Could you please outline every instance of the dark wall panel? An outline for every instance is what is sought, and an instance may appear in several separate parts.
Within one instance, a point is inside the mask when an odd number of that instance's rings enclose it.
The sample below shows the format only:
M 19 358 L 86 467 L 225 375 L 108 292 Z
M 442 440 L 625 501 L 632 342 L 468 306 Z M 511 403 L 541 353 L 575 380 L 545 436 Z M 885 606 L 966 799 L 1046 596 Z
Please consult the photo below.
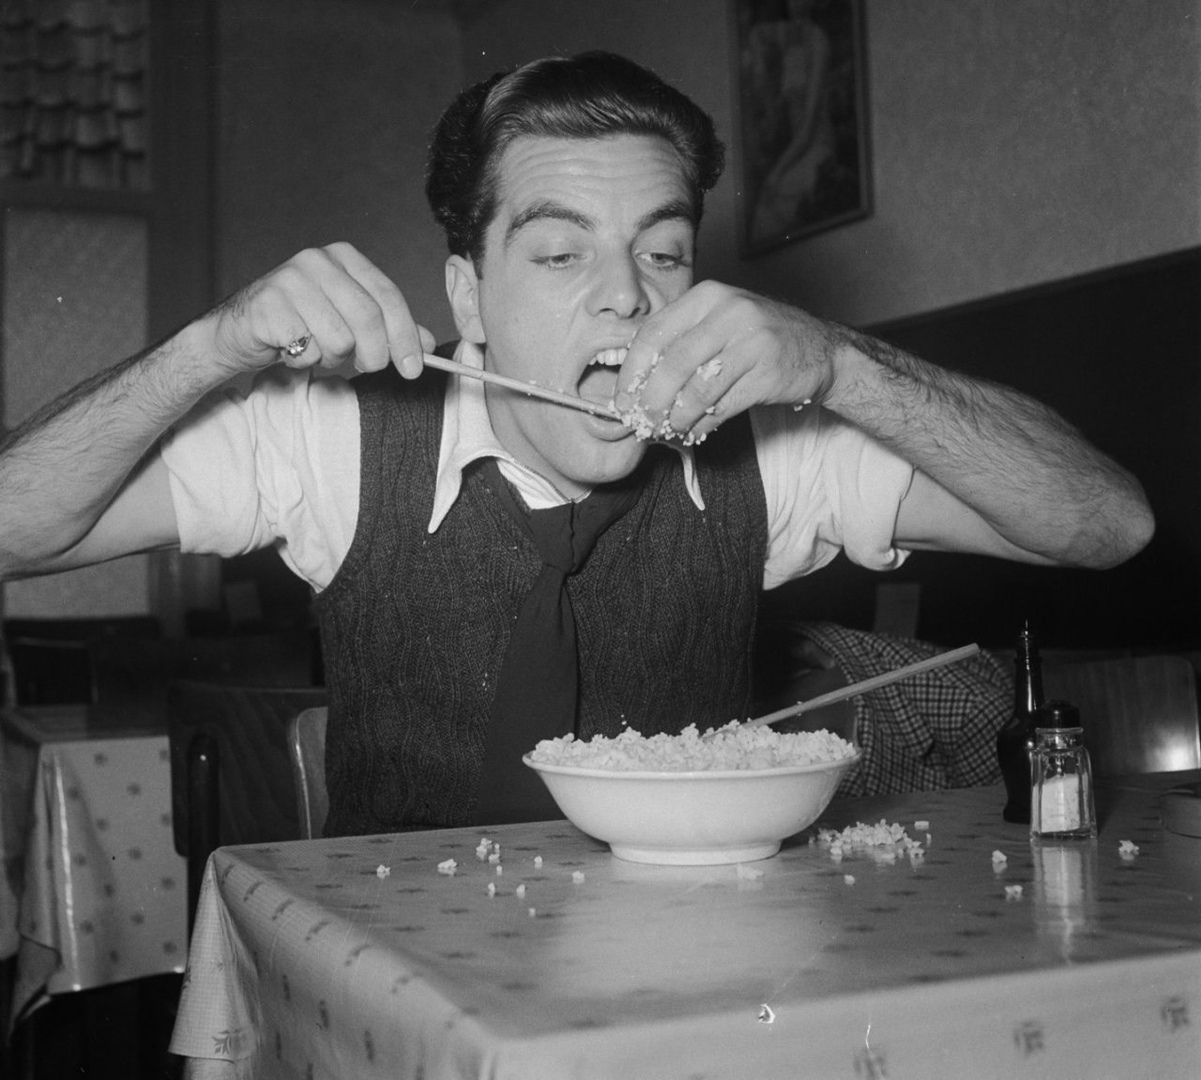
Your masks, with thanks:
M 1052 405 L 1142 481 L 1157 516 L 1157 533 L 1149 547 L 1122 567 L 1102 572 L 1038 568 L 976 557 L 918 554 L 888 579 L 852 566 L 844 560 L 769 597 L 769 605 L 858 626 L 870 626 L 876 584 L 882 580 L 917 580 L 923 585 L 919 634 L 934 641 L 1007 643 L 1022 618 L 1032 618 L 1048 644 L 1071 646 L 1154 646 L 1201 642 L 1201 297 L 1201 250 L 1187 252 L 874 329 L 875 334 L 939 364 L 1009 383 Z

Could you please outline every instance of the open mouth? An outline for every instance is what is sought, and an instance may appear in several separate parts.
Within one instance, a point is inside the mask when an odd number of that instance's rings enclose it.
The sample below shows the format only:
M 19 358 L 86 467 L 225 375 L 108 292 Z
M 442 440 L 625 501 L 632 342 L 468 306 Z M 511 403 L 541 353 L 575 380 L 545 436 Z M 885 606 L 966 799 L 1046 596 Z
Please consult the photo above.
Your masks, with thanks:
M 576 390 L 579 396 L 594 403 L 608 405 L 613 401 L 616 392 L 618 372 L 628 352 L 627 347 L 601 349 L 592 357 L 581 376 Z

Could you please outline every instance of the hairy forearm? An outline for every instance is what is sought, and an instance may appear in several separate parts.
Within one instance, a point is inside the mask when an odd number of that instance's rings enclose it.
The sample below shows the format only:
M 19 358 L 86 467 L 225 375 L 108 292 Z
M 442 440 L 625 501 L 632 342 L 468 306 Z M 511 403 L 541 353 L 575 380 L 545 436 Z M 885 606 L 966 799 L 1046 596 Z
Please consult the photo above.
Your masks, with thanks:
M 37 412 L 0 444 L 0 576 L 8 577 L 37 571 L 84 537 L 167 427 L 185 413 L 205 393 L 227 377 L 194 348 L 189 330 L 89 379 Z
M 1125 560 L 1145 545 L 1153 529 L 1153 520 L 1140 485 L 1134 477 L 1084 439 L 1078 431 L 1048 407 L 1008 387 L 936 367 L 877 340 L 838 327 L 829 338 L 835 377 L 824 404 L 884 443 L 977 512 L 1005 539 L 1034 556 L 1072 565 L 1104 568 Z

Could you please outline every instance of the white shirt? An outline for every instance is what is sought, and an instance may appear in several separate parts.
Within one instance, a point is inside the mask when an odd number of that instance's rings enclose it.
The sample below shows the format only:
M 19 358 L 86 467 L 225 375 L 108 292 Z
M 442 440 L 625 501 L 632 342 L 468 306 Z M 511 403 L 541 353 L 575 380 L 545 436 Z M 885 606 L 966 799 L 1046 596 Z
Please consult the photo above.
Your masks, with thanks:
M 352 542 L 359 509 L 360 433 L 357 398 L 349 381 L 276 368 L 259 377 L 249 394 L 227 391 L 209 396 L 165 437 L 161 452 L 168 469 L 182 551 L 231 557 L 274 544 L 289 567 L 318 591 L 330 584 Z M 912 480 L 911 466 L 838 417 L 816 406 L 797 412 L 783 405 L 751 409 L 752 429 L 767 502 L 768 542 L 763 582 L 767 589 L 822 567 L 843 550 L 855 562 L 880 571 L 901 565 L 908 553 L 892 546 L 898 507 Z M 482 383 L 452 376 L 446 393 L 433 511 L 427 528 L 434 533 L 458 496 L 464 467 L 482 456 L 497 456 L 503 472 L 533 509 L 566 501 L 549 481 L 521 465 L 498 443 L 489 424 Z M 681 448 L 683 480 L 699 512 L 705 508 L 690 448 Z M 461 346 L 457 359 L 483 366 L 475 346 Z

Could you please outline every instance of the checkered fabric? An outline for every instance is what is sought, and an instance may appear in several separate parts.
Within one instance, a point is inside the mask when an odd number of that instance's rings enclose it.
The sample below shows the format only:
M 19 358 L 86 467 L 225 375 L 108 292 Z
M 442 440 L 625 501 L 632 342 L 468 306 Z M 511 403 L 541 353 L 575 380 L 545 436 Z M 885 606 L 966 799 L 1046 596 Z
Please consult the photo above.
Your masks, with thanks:
M 1003 663 L 984 651 L 973 657 L 905 679 L 855 699 L 856 736 L 864 758 L 844 779 L 837 794 L 855 796 L 991 784 L 1001 780 L 995 745 L 996 733 L 1013 708 L 1013 679 Z M 799 631 L 832 656 L 850 684 L 943 652 L 946 648 L 921 641 L 849 629 L 829 623 L 803 623 Z

